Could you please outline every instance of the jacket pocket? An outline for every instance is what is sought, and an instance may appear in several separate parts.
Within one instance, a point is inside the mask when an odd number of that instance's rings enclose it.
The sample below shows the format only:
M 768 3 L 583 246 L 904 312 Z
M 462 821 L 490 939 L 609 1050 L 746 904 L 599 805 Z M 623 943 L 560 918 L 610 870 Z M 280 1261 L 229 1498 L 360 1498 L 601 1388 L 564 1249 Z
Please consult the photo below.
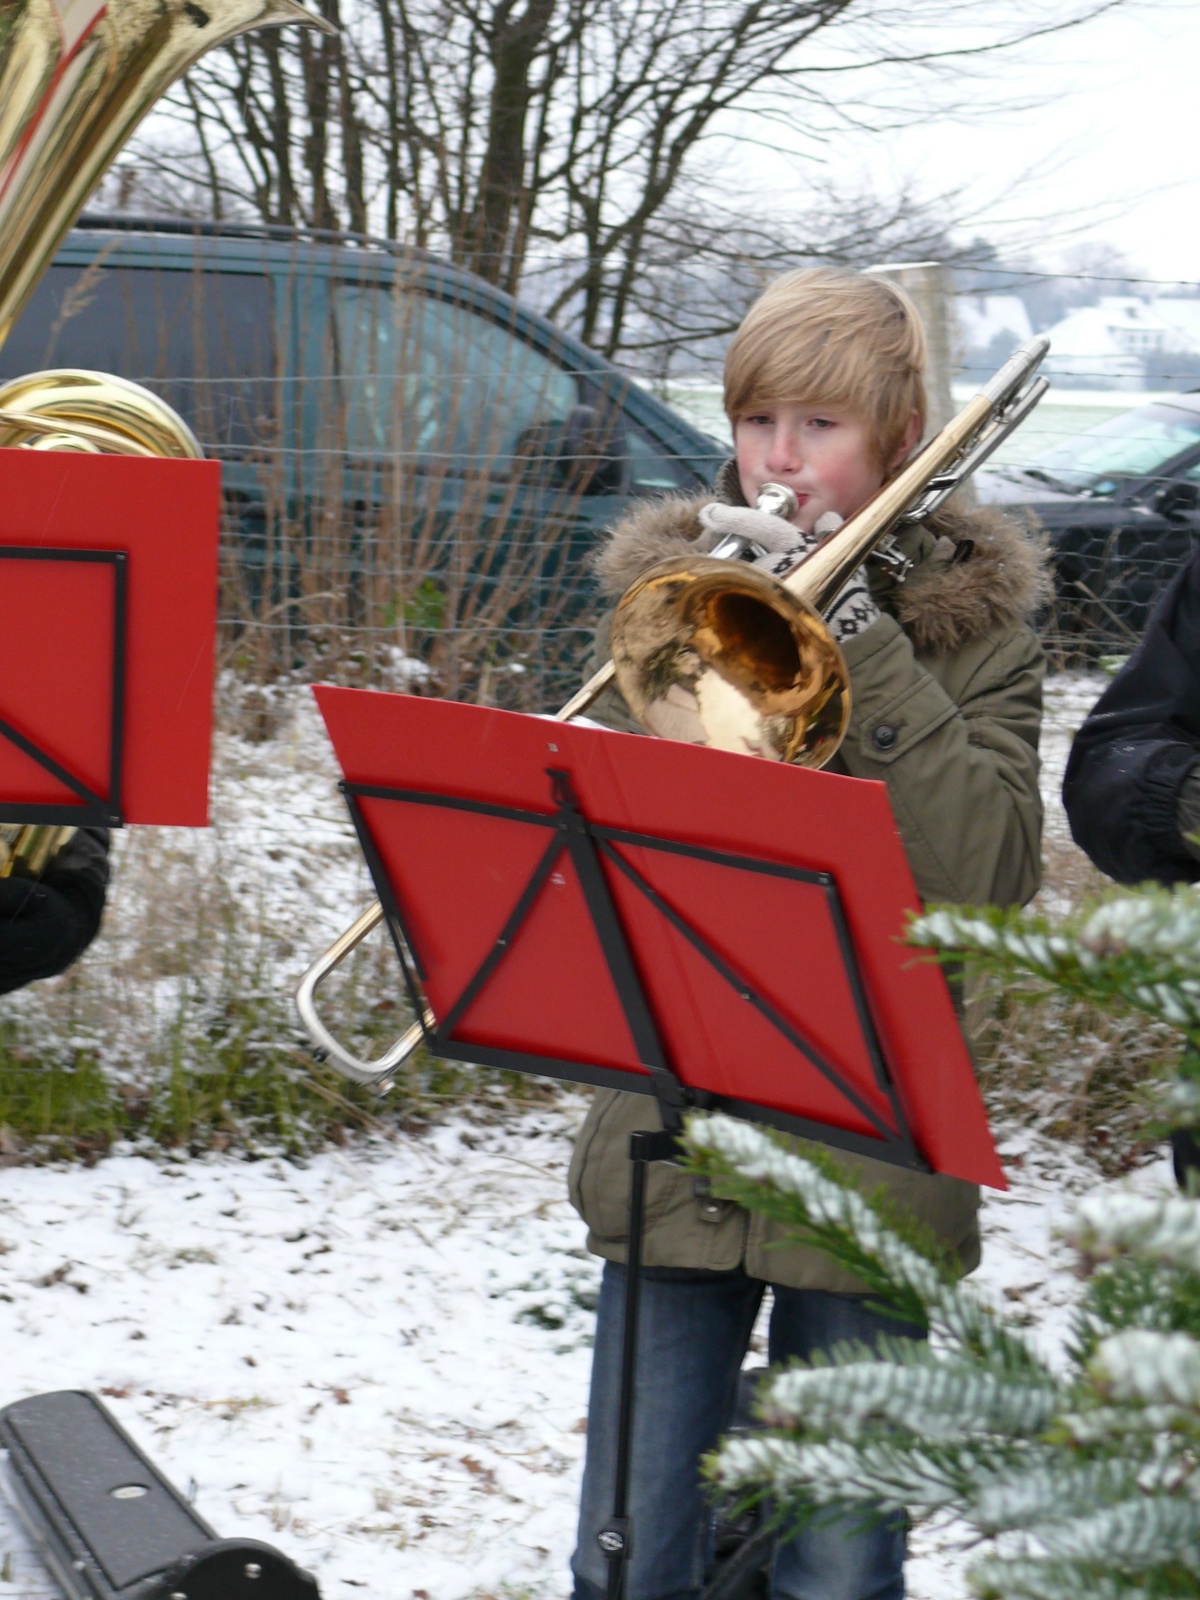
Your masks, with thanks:
M 858 732 L 857 746 L 860 757 L 886 767 L 904 756 L 958 713 L 958 708 L 938 683 L 931 678 L 908 685 L 888 699 L 871 697 Z
M 605 1088 L 597 1091 L 573 1150 L 568 1179 L 570 1202 L 599 1241 L 622 1242 L 628 1235 L 631 1170 L 628 1138 L 636 1131 L 657 1131 L 661 1124 L 654 1098 Z M 676 1167 L 657 1162 L 650 1167 L 646 1198 L 646 1226 L 650 1226 L 670 1204 L 672 1183 L 659 1168 L 690 1185 L 692 1180 Z

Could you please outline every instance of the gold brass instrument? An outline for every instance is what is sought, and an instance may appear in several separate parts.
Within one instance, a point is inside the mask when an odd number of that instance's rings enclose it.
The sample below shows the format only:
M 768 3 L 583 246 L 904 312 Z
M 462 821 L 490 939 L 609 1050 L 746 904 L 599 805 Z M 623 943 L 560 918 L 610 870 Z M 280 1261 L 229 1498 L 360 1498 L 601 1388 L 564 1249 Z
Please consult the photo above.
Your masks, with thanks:
M 749 540 L 731 538 L 710 555 L 684 556 L 658 563 L 633 583 L 618 602 L 612 627 L 612 658 L 555 715 L 562 722 L 584 714 L 615 680 L 631 708 L 650 732 L 741 752 L 819 768 L 834 755 L 849 723 L 849 671 L 822 615 L 867 556 L 883 551 L 892 566 L 905 564 L 886 544 L 895 529 L 931 515 L 1029 415 L 1050 385 L 1035 374 L 1050 345 L 1040 336 L 1023 345 L 956 417 L 853 516 L 778 579 L 743 560 Z M 380 924 L 384 911 L 376 901 L 307 970 L 296 989 L 296 1008 L 319 1056 L 349 1078 L 382 1094 L 391 1088 L 396 1070 L 436 1024 L 429 1010 L 374 1061 L 362 1060 L 343 1047 L 321 1021 L 314 1002 L 318 985 Z M 786 489 L 766 484 L 758 506 L 788 514 Z
M 0 829 L 0 877 L 21 876 L 36 879 L 77 830 L 73 827 L 60 827 L 44 825 L 1 824 Z
M 126 140 L 161 95 L 206 51 L 253 27 L 299 22 L 334 31 L 293 0 L 101 0 L 0 0 L 0 345 L 4 341 L 78 213 Z M 198 458 L 203 453 L 188 424 L 151 392 L 121 378 L 84 371 L 46 371 L 0 385 L 0 446 L 168 457 Z M 75 829 L 7 824 L 0 826 L 0 875 L 37 876 Z

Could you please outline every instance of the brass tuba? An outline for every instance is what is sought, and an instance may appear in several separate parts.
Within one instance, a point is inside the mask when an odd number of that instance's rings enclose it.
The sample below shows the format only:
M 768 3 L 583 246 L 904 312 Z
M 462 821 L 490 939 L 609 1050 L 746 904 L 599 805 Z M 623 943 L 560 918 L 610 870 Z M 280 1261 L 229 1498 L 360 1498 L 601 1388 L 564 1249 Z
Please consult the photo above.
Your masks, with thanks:
M 255 26 L 302 22 L 333 31 L 293 0 L 69 0 L 0 0 L 0 341 L 2 345 L 78 213 L 133 130 L 169 86 L 208 50 Z M 0 385 L 0 446 L 168 457 L 198 458 L 203 452 L 187 423 L 150 391 L 120 378 L 84 371 L 46 371 Z M 0 824 L 0 875 L 37 876 L 75 829 Z
M 893 566 L 904 560 L 886 544 L 896 528 L 925 519 L 965 482 L 1032 411 L 1050 385 L 1035 373 L 1050 346 L 1040 335 L 1022 346 L 955 418 L 856 513 L 780 578 L 745 562 L 748 540 L 732 537 L 710 555 L 674 557 L 645 572 L 623 595 L 614 614 L 611 659 L 555 715 L 562 722 L 584 714 L 615 681 L 648 731 L 679 738 L 682 715 L 690 741 L 813 767 L 825 765 L 841 743 L 849 720 L 849 671 L 822 615 L 867 556 L 882 551 Z M 376 901 L 304 972 L 296 992 L 297 1010 L 319 1056 L 352 1080 L 381 1093 L 391 1088 L 396 1070 L 423 1041 L 436 1022 L 428 1010 L 375 1061 L 361 1059 L 339 1044 L 316 1010 L 316 988 L 382 922 L 383 909 Z M 786 513 L 787 488 L 766 484 L 758 506 Z

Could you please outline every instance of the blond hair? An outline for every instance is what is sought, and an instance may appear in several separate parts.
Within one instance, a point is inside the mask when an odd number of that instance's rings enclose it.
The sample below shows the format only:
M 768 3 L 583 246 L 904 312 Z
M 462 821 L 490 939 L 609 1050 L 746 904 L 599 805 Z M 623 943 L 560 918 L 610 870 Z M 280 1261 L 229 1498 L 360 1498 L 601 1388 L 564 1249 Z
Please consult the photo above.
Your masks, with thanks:
M 923 432 L 926 414 L 924 331 L 915 305 L 901 289 L 881 277 L 835 268 L 814 268 L 787 273 L 774 281 L 752 306 L 729 344 L 724 369 L 724 402 L 731 424 L 763 407 L 777 404 L 824 405 L 848 412 L 866 424 L 878 464 L 887 467 L 901 445 L 912 414 L 917 413 Z

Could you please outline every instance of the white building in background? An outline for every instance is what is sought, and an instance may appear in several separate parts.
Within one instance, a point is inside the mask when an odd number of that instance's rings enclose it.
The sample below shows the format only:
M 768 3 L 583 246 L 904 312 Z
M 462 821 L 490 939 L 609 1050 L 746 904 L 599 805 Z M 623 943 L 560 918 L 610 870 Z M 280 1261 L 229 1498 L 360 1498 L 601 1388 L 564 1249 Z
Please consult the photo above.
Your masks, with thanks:
M 1173 342 L 1165 347 L 1169 350 L 1190 353 L 1200 351 L 1200 299 L 1159 298 L 1153 302 L 1154 309 L 1177 338 L 1177 342 Z
M 1002 336 L 1015 347 L 1031 338 L 1034 333 L 1023 301 L 1017 295 L 971 295 L 959 294 L 956 299 L 960 343 L 964 352 L 987 352 L 996 340 Z
M 1200 301 L 1171 300 L 1151 301 L 1132 296 L 1103 296 L 1097 304 L 1075 309 L 1045 331 L 1052 344 L 1044 369 L 1049 377 L 1058 376 L 1064 387 L 1139 389 L 1145 385 L 1145 358 L 1160 354 L 1200 355 Z

